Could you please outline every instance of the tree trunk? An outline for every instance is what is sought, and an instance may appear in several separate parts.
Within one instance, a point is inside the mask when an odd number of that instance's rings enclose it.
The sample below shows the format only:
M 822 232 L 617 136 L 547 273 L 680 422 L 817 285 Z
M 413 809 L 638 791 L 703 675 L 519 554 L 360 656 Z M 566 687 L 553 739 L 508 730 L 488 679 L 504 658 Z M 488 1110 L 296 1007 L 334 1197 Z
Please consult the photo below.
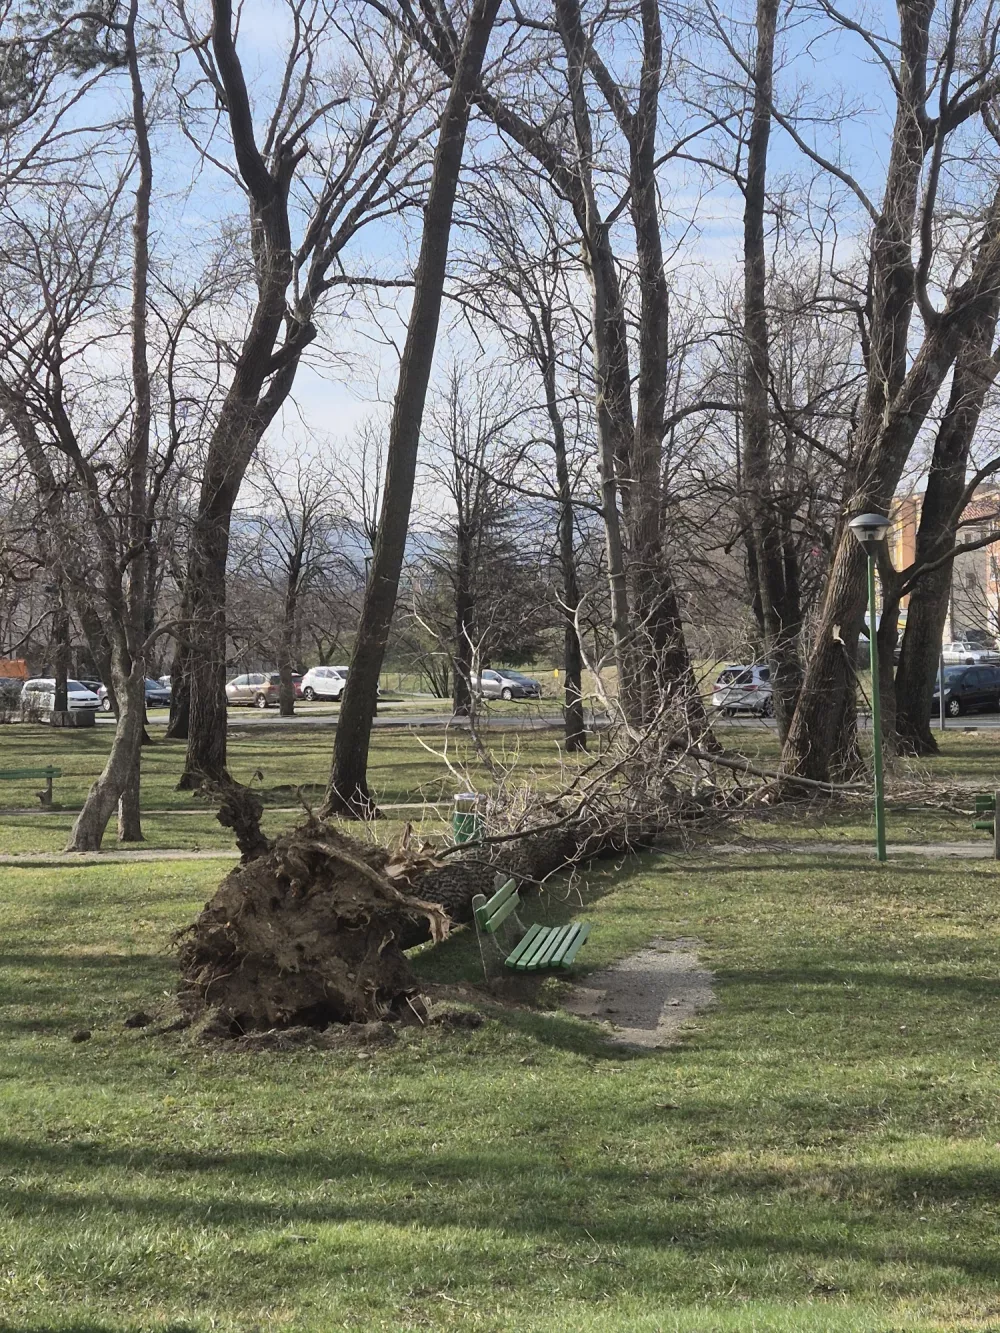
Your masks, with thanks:
M 558 532 L 562 581 L 562 611 L 564 618 L 564 720 L 566 749 L 570 752 L 581 752 L 587 749 L 582 689 L 582 654 L 577 621 L 577 615 L 581 599 L 576 565 L 574 512 L 562 422 L 560 416 L 556 457 L 556 469 L 559 498 Z
M 993 299 L 1000 277 L 1000 191 L 990 206 L 969 279 L 949 297 L 944 313 L 931 325 L 901 387 L 877 421 L 866 418 L 858 456 L 851 462 L 856 483 L 845 504 L 846 514 L 873 511 L 888 513 L 910 450 L 970 328 Z M 843 525 L 839 534 L 809 665 L 782 758 L 782 769 L 788 774 L 828 780 L 835 749 L 835 729 L 849 717 L 848 697 L 854 690 L 842 653 L 843 643 L 855 642 L 866 610 L 866 558 L 854 536 Z
M 235 498 L 230 486 L 219 486 L 215 503 L 205 505 L 197 520 L 191 546 L 187 600 L 191 615 L 191 649 L 189 659 L 189 735 L 184 771 L 178 785 L 180 790 L 195 789 L 205 781 L 226 782 L 229 777 L 226 766 L 227 710 L 225 690 L 226 662 L 226 569 L 232 508 Z
M 998 359 L 990 354 L 1000 306 L 995 299 L 957 355 L 947 411 L 938 429 L 916 537 L 914 569 L 938 560 L 954 547 L 966 488 L 966 474 L 970 452 L 986 393 L 997 376 Z M 895 680 L 896 720 L 900 746 L 907 753 L 925 755 L 936 753 L 939 747 L 930 726 L 932 699 L 939 668 L 939 657 L 951 587 L 952 565 L 950 561 L 918 577 L 910 597 L 899 665 Z
M 438 329 L 454 204 L 464 151 L 472 95 L 478 83 L 486 49 L 499 6 L 499 0 L 476 0 L 470 15 L 440 127 L 425 215 L 422 239 L 388 445 L 386 474 L 372 565 L 339 718 L 333 763 L 325 810 L 357 814 L 368 813 L 373 807 L 366 778 L 372 719 L 377 702 L 377 689 L 404 556 L 422 419 Z
M 189 736 L 191 652 L 188 639 L 189 629 L 186 609 L 187 601 L 184 597 L 181 610 L 181 630 L 177 636 L 171 666 L 171 699 L 168 725 L 165 738 L 172 740 L 187 740 Z
M 141 787 L 141 748 L 145 738 L 145 729 L 144 725 L 138 729 L 138 743 L 135 747 L 129 761 L 130 769 L 126 776 L 124 786 L 118 802 L 118 842 L 135 842 L 144 840 L 141 824 L 140 795 Z M 145 693 L 143 685 L 143 723 L 145 722 Z
M 603 523 L 620 707 L 631 720 L 637 723 L 641 708 L 622 521 L 619 509 L 619 487 L 626 514 L 628 507 L 631 450 L 634 436 L 630 372 L 624 308 L 607 225 L 598 208 L 592 173 L 594 153 L 593 134 L 586 94 L 587 41 L 582 26 L 578 0 L 557 0 L 556 16 L 567 61 L 567 74 L 576 150 L 576 178 L 579 188 L 574 204 L 583 239 L 583 262 L 591 296 L 597 444 Z
M 283 717 L 294 716 L 295 695 L 292 677 L 294 668 L 295 632 L 300 571 L 299 567 L 292 567 L 288 573 L 284 603 L 279 651 L 279 714 Z
M 61 581 L 56 590 L 56 605 L 53 618 L 54 656 L 54 693 L 53 712 L 64 713 L 68 710 L 68 687 L 67 683 L 70 669 L 70 618 Z
M 781 518 L 774 499 L 770 401 L 770 365 L 765 238 L 767 157 L 771 123 L 773 66 L 778 0 L 758 0 L 756 19 L 757 50 L 754 71 L 753 112 L 748 146 L 744 217 L 743 477 L 748 513 L 748 540 L 752 542 L 761 616 L 772 687 L 772 696 L 780 739 L 786 738 L 801 685 L 802 673 L 798 650 L 799 627 L 796 610 L 789 606 L 785 579 L 786 565 Z
M 455 594 L 453 668 L 453 712 L 455 716 L 470 716 L 473 710 L 471 683 L 473 660 L 475 601 L 473 586 L 473 535 L 465 521 L 460 517 L 456 532 Z M 477 485 L 483 484 L 479 478 Z
M 117 714 L 117 703 L 115 695 L 112 668 L 112 655 L 105 625 L 90 598 L 77 595 L 76 600 L 77 614 L 99 677 L 107 689 L 113 712 Z
M 131 811 L 138 811 L 138 756 L 141 748 L 144 717 L 144 675 L 139 667 L 126 674 L 122 660 L 122 645 L 115 650 L 115 672 L 119 709 L 114 739 L 104 769 L 89 791 L 83 808 L 75 821 L 66 850 L 77 852 L 100 850 L 106 826 L 126 792 L 127 830 L 130 840 L 141 836 L 141 830 L 137 830 Z

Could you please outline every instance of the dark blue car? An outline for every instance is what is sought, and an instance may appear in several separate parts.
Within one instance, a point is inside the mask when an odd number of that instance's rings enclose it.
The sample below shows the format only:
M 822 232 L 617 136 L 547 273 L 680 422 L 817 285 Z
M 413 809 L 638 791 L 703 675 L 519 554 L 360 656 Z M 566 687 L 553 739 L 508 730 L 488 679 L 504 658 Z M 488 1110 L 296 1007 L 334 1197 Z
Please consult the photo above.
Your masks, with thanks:
M 945 712 L 947 716 L 954 718 L 966 713 L 978 711 L 1000 711 L 1000 666 L 988 665 L 967 666 L 957 665 L 944 667 Z M 932 716 L 940 714 L 939 681 L 935 685 L 931 708 Z
M 145 702 L 147 708 L 169 708 L 171 700 L 171 692 L 170 688 L 151 678 L 145 678 Z M 98 691 L 101 711 L 112 712 L 112 707 L 110 698 L 106 686 L 101 685 Z

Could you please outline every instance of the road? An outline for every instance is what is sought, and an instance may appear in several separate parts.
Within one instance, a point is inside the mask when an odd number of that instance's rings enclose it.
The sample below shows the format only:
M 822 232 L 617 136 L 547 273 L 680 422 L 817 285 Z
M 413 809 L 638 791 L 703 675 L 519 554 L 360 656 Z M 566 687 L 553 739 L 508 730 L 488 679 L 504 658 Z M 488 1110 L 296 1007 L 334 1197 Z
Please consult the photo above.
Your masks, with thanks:
M 340 709 L 330 705 L 299 705 L 293 718 L 283 718 L 274 710 L 238 709 L 229 713 L 229 731 L 233 732 L 265 726 L 274 728 L 325 727 L 336 728 Z M 468 728 L 468 719 L 449 715 L 445 712 L 418 712 L 383 703 L 372 725 L 377 729 L 397 730 L 412 727 L 422 728 L 437 727 Z M 559 712 L 545 713 L 524 712 L 487 715 L 482 718 L 482 725 L 496 729 L 519 730 L 544 730 L 561 727 L 563 719 Z M 977 713 L 947 720 L 946 729 L 959 731 L 1000 729 L 1000 713 Z M 715 717 L 714 726 L 723 731 L 774 731 L 775 720 L 746 716 L 732 718 Z M 166 725 L 166 711 L 156 710 L 150 715 L 150 726 Z M 96 724 L 103 726 L 114 725 L 114 715 L 99 713 Z M 865 731 L 870 725 L 870 717 L 859 713 L 859 729 Z M 937 730 L 937 718 L 932 721 L 932 729 Z

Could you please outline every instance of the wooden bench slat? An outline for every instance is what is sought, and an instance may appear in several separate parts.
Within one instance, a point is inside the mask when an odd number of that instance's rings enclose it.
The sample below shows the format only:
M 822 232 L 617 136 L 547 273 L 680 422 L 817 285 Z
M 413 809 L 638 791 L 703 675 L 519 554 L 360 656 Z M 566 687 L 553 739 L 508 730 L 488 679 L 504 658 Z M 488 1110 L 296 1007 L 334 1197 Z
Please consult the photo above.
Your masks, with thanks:
M 550 945 L 553 932 L 556 928 L 542 926 L 532 949 L 528 954 L 522 956 L 517 965 L 519 970 L 534 970 L 538 968 L 540 959 Z
M 977 815 L 991 812 L 995 810 L 996 801 L 995 796 L 986 794 L 977 794 L 975 798 L 975 811 Z
M 540 923 L 533 923 L 524 936 L 505 960 L 506 965 L 513 968 L 519 966 L 519 961 L 532 946 L 541 931 L 545 929 Z
M 0 780 L 15 780 L 22 779 L 53 778 L 62 776 L 61 770 L 51 767 L 46 768 L 28 768 L 22 769 L 0 770 Z
M 577 954 L 589 936 L 591 929 L 591 923 L 581 923 L 578 933 L 561 958 L 559 965 L 564 968 L 570 968 Z
M 483 929 L 497 909 L 517 892 L 514 879 L 509 879 L 502 883 L 499 889 L 488 899 L 482 894 L 475 895 L 473 899 L 473 909 L 476 922 Z M 496 880 L 500 881 L 502 877 L 498 875 Z
M 540 970 L 553 966 L 553 958 L 574 928 L 569 925 L 561 927 L 554 927 L 544 948 L 533 964 L 534 970 Z
M 496 909 L 491 911 L 489 904 L 482 910 L 483 914 L 481 921 L 482 929 L 488 933 L 494 933 L 507 917 L 517 910 L 520 905 L 520 898 L 515 891 Z
M 552 955 L 550 961 L 551 967 L 560 966 L 566 953 L 573 943 L 581 928 L 581 923 L 570 923 L 566 930 L 566 932 L 557 949 Z

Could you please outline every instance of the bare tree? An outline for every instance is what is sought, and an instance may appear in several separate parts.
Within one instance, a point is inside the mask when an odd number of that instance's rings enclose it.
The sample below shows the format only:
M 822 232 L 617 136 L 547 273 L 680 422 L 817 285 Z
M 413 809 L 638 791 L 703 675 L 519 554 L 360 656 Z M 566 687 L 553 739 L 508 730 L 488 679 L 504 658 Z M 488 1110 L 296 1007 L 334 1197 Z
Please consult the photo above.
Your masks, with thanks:
M 302 668 L 302 615 L 304 600 L 324 575 L 332 575 L 340 561 L 340 535 L 343 527 L 339 501 L 341 482 L 335 461 L 324 450 L 298 451 L 282 464 L 258 452 L 250 478 L 254 507 L 242 517 L 253 549 L 248 565 L 255 603 L 264 610 L 266 619 L 258 638 L 269 646 L 280 675 L 279 709 L 282 716 L 294 715 L 293 673 Z M 267 613 L 274 601 L 274 621 Z
M 43 225 L 36 216 L 29 224 L 15 213 L 5 218 L 9 236 L 19 242 L 9 258 L 21 277 L 21 299 L 8 305 L 0 403 L 51 509 L 59 493 L 52 489 L 53 470 L 44 455 L 49 449 L 65 456 L 83 502 L 98 551 L 102 598 L 118 714 L 115 735 L 105 768 L 93 786 L 74 825 L 69 846 L 73 851 L 99 848 L 110 815 L 118 808 L 120 840 L 139 839 L 139 760 L 145 713 L 145 679 L 147 564 L 153 526 L 149 489 L 152 404 L 147 328 L 150 277 L 149 218 L 153 173 L 137 36 L 138 2 L 133 0 L 123 23 L 108 24 L 120 41 L 129 87 L 128 127 L 134 137 L 135 202 L 131 219 L 132 245 L 124 400 L 115 412 L 101 399 L 108 387 L 91 377 L 84 392 L 73 365 L 86 360 L 86 344 L 79 341 L 79 324 L 120 279 L 113 260 L 121 219 L 118 204 L 133 169 L 132 162 L 102 199 L 97 172 L 67 196 L 59 179 Z
M 191 688 L 189 745 L 182 787 L 226 779 L 225 628 L 225 574 L 232 512 L 246 468 L 266 430 L 288 398 L 302 357 L 317 334 L 316 320 L 332 292 L 396 284 L 364 272 L 347 273 L 351 244 L 369 223 L 407 207 L 420 194 L 421 148 L 428 126 L 419 118 L 431 92 L 405 43 L 383 41 L 375 30 L 312 0 L 286 0 L 290 28 L 278 90 L 266 117 L 256 111 L 239 53 L 231 0 L 213 0 L 209 32 L 181 0 L 177 12 L 199 75 L 180 91 L 187 132 L 211 163 L 227 172 L 245 194 L 254 287 L 247 324 L 232 348 L 231 375 L 206 450 L 184 594 Z M 225 151 L 216 148 L 217 108 L 222 108 L 228 143 Z M 350 49 L 355 63 L 331 68 L 333 47 Z M 205 91 L 211 100 L 197 115 L 192 109 Z M 235 158 L 235 171 L 223 162 L 230 151 Z
M 555 506 L 560 577 L 559 602 L 563 619 L 564 719 L 567 750 L 586 750 L 582 685 L 582 659 L 578 622 L 582 598 L 576 552 L 576 513 L 581 506 L 579 478 L 593 455 L 588 422 L 581 427 L 580 371 L 571 285 L 576 262 L 570 253 L 574 239 L 562 204 L 549 188 L 517 170 L 512 171 L 482 171 L 475 176 L 466 226 L 481 238 L 481 245 L 466 259 L 462 287 L 463 299 L 473 308 L 479 321 L 494 325 L 518 364 L 528 364 L 536 373 L 543 400 L 545 443 L 550 447 L 554 472 L 541 463 L 518 490 L 535 498 L 550 498 Z M 586 436 L 586 448 L 580 457 L 579 439 Z
M 986 43 L 986 58 L 980 62 L 965 39 L 966 26 L 977 21 L 961 3 L 951 5 L 941 47 L 932 49 L 931 7 L 911 4 L 901 6 L 898 58 L 890 59 L 891 46 L 874 31 L 853 26 L 880 58 L 896 97 L 896 116 L 881 206 L 877 206 L 843 167 L 822 157 L 802 137 L 791 120 L 772 104 L 772 112 L 805 152 L 853 190 L 872 221 L 868 283 L 863 319 L 866 385 L 853 436 L 843 501 L 843 515 L 869 510 L 887 511 L 918 432 L 927 418 L 964 341 L 1000 281 L 1000 195 L 966 220 L 962 239 L 961 213 L 940 198 L 951 143 L 1000 90 L 994 41 Z M 826 779 L 834 762 L 852 763 L 855 712 L 853 658 L 865 607 L 865 559 L 857 543 L 841 524 L 800 697 L 784 749 L 783 768 L 787 775 Z M 919 343 L 911 326 L 915 307 L 924 325 Z M 931 288 L 941 289 L 944 297 L 935 305 Z M 988 187 L 995 192 L 995 171 L 987 173 Z M 937 99 L 936 114 L 928 110 L 932 98 Z M 995 32 L 990 15 L 982 20 Z
M 471 105 L 499 7 L 499 0 L 475 0 L 460 43 L 449 19 L 447 34 L 453 72 L 448 101 L 441 117 L 415 278 L 413 299 L 402 356 L 387 453 L 386 471 L 375 549 L 342 707 L 325 810 L 357 814 L 368 813 L 372 807 L 367 781 L 367 763 L 372 720 L 377 702 L 378 683 L 404 559 L 424 404 L 431 371 L 442 302 L 455 198 L 462 164 Z

